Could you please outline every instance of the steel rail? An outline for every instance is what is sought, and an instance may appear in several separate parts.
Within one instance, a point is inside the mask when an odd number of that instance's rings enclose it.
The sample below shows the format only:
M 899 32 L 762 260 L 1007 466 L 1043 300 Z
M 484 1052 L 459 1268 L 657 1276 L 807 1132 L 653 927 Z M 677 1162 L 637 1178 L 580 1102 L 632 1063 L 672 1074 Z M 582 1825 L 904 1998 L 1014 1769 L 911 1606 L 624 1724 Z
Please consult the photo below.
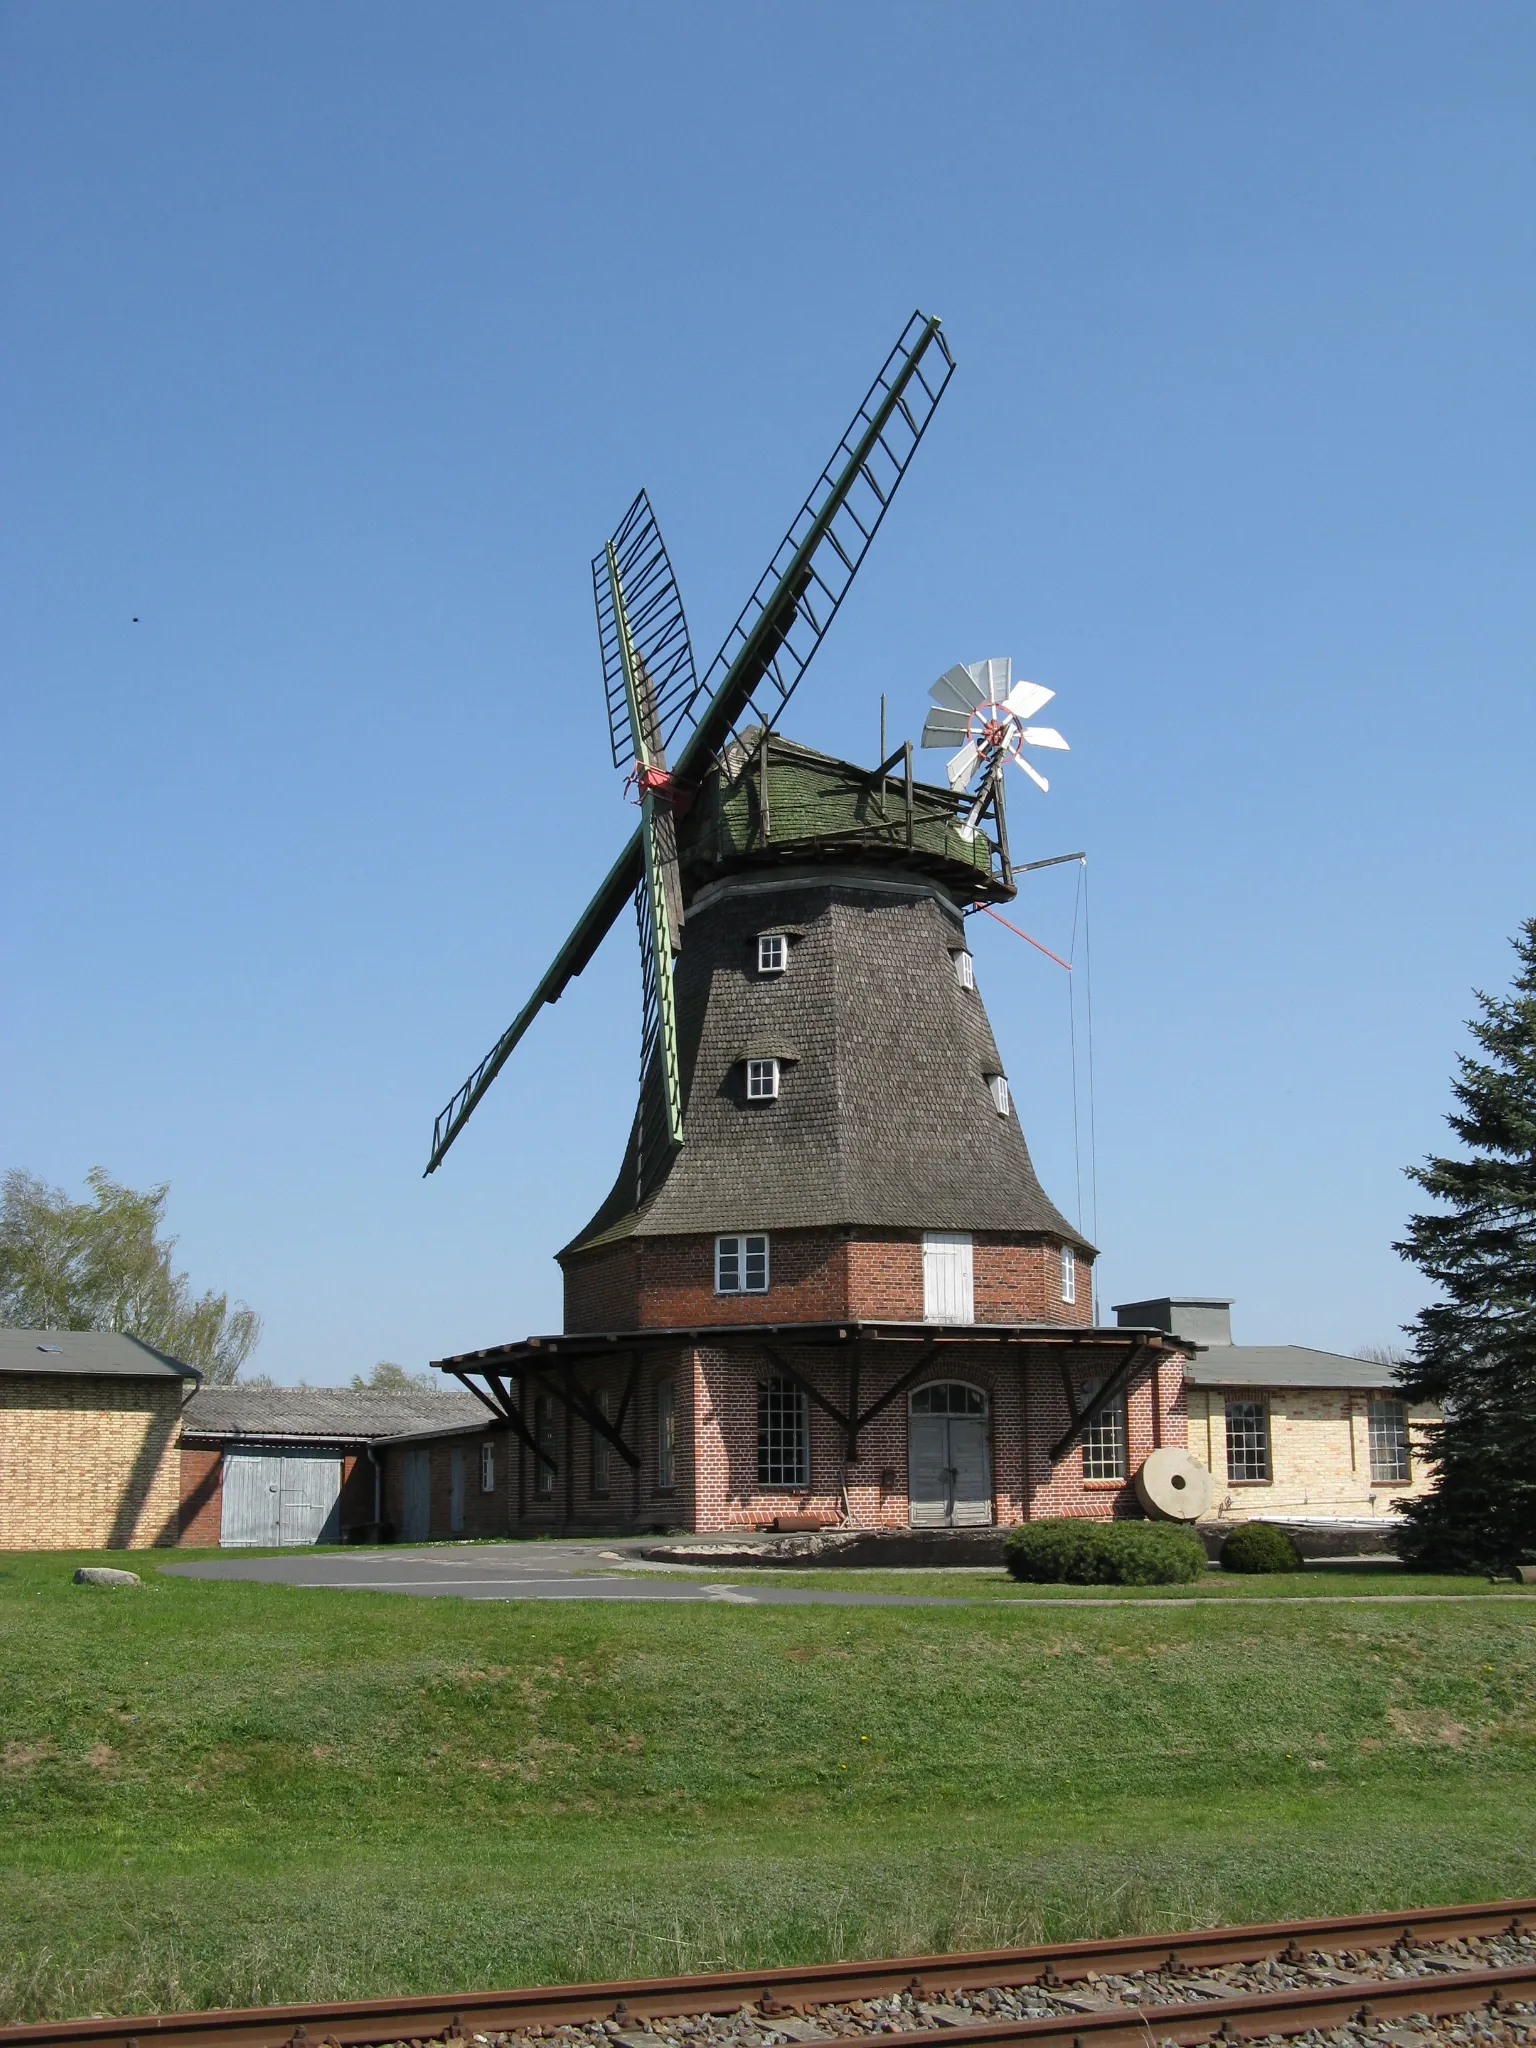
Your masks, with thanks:
M 775 2014 L 909 1991 L 929 1997 L 992 1986 L 1039 1986 L 1048 1993 L 1085 1976 L 1189 1970 L 1265 1959 L 1536 1931 L 1536 1899 L 1525 1899 L 1149 1935 L 1111 1937 L 1051 1945 L 602 1983 L 165 2014 L 52 2020 L 0 2028 L 0 2048 L 195 2048 L 300 2048 L 327 2041 L 346 2047 L 551 2027 L 614 2017 L 636 2026 L 644 2019 L 730 2013 L 752 2004 L 770 2028 Z M 1188 2045 L 1301 2032 L 1355 2018 L 1465 2011 L 1503 1998 L 1536 1998 L 1535 1961 L 1508 1969 L 1465 1968 L 1398 1979 L 1361 1975 L 1346 1983 L 1177 2002 L 943 2028 L 944 2048 L 1000 2048 L 1011 2041 L 1064 2048 L 1126 2048 L 1168 2040 Z

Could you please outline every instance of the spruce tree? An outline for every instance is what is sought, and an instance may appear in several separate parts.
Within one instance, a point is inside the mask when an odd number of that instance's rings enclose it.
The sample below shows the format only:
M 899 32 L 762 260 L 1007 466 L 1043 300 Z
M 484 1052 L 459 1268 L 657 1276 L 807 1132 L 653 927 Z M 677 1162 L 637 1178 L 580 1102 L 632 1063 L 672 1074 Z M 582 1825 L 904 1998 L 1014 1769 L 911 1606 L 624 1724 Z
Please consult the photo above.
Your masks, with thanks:
M 1482 1014 L 1469 1023 L 1478 1053 L 1459 1055 L 1450 1127 L 1467 1151 L 1463 1158 L 1432 1157 L 1407 1172 L 1441 1207 L 1411 1219 L 1407 1237 L 1394 1248 L 1416 1264 L 1441 1294 L 1411 1325 L 1412 1353 L 1398 1368 L 1398 1382 L 1409 1400 L 1441 1402 L 1444 1416 L 1425 1449 L 1436 1476 L 1432 1492 L 1408 1508 L 1402 1553 L 1426 1567 L 1498 1571 L 1536 1560 L 1536 922 L 1533 917 L 1513 942 L 1519 965 L 1507 997 L 1478 996 Z

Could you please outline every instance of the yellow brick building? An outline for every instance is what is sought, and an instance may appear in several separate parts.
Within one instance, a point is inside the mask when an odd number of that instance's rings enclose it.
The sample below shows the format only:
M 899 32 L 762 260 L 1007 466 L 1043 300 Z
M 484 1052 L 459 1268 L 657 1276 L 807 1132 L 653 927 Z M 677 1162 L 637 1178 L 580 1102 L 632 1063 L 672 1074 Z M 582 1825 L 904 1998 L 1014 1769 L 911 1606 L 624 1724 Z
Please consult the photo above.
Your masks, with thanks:
M 109 1332 L 42 1331 L 0 1328 L 0 1550 L 134 1548 L 177 1543 L 180 1485 L 179 1437 L 182 1405 L 200 1381 L 198 1373 L 131 1337 Z
M 1236 1345 L 1231 1340 L 1230 1299 L 1208 1297 L 1170 1297 L 1117 1306 L 1119 1321 L 1163 1328 L 1191 1340 L 1194 1347 L 1185 1372 L 1189 1450 L 1213 1476 L 1212 1503 L 1204 1519 L 1225 1522 L 1255 1519 L 1301 1522 L 1371 1523 L 1394 1518 L 1402 1502 L 1428 1490 L 1432 1477 L 1420 1453 L 1424 1427 L 1439 1416 L 1436 1407 L 1406 1405 L 1395 1388 L 1391 1366 L 1306 1347 Z

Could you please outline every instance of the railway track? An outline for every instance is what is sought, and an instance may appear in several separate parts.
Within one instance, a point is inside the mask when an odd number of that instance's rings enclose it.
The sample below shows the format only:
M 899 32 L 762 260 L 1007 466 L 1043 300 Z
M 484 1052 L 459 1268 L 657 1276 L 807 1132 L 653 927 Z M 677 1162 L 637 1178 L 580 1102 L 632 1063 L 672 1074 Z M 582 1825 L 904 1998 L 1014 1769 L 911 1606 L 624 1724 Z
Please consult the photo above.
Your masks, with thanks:
M 1004 2048 L 1014 2043 L 1050 2048 L 1196 2048 L 1308 2036 L 1377 2048 L 1427 2048 L 1444 2041 L 1536 2042 L 1536 1898 L 990 1951 L 569 1986 L 156 2015 L 48 2021 L 0 2029 L 0 2048 L 384 2048 L 384 2044 L 515 2047 L 544 2039 L 611 2048 L 803 2048 L 803 2044 L 888 2034 L 939 2033 L 945 2048 Z

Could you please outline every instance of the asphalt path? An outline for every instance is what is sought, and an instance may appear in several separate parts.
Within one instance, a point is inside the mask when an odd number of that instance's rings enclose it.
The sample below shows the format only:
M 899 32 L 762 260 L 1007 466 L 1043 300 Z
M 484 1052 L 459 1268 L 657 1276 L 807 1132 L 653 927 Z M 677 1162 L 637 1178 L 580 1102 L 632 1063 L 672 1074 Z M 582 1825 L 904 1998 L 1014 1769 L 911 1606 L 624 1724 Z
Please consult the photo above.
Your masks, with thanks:
M 963 1596 L 898 1594 L 723 1581 L 714 1567 L 650 1563 L 590 1544 L 532 1542 L 415 1548 L 296 1550 L 276 1554 L 225 1553 L 217 1559 L 159 1566 L 161 1571 L 192 1578 L 488 1600 L 671 1601 L 697 1604 L 880 1607 L 969 1606 Z M 1486 1594 L 1376 1592 L 1368 1594 L 1239 1595 L 1183 1594 L 1168 1596 L 1015 1597 L 989 1606 L 1026 1609 L 1107 1607 L 1266 1606 L 1305 1604 L 1438 1604 L 1490 1597 Z
M 951 1598 L 818 1589 L 702 1582 L 695 1567 L 628 1567 L 620 1553 L 603 1555 L 585 1544 L 538 1543 L 416 1549 L 293 1551 L 277 1555 L 227 1555 L 211 1560 L 163 1566 L 172 1575 L 205 1579 L 492 1600 L 679 1601 L 708 1604 L 884 1606 L 909 1607 L 964 1604 Z

